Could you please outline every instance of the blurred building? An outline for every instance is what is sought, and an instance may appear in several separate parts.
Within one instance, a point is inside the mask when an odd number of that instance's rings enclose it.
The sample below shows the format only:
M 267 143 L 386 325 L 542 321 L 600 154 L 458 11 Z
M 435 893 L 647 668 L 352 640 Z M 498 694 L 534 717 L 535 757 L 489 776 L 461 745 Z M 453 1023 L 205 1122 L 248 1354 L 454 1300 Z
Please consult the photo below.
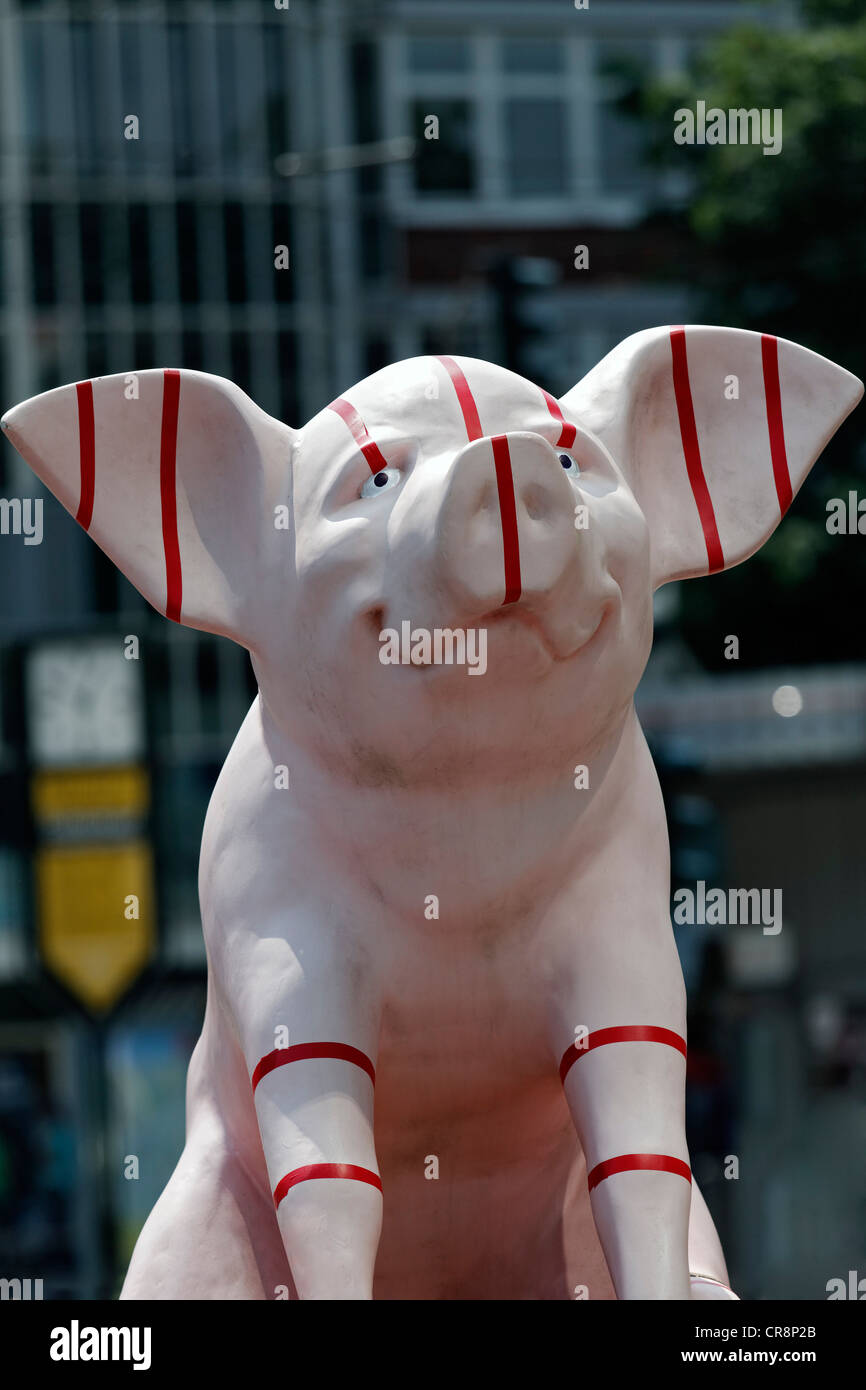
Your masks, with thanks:
M 299 425 L 359 378 L 394 359 L 442 350 L 509 362 L 561 394 L 621 338 L 650 324 L 689 321 L 690 287 L 660 275 L 671 253 L 644 219 L 656 202 L 688 194 L 649 171 L 637 128 L 617 108 L 628 63 L 645 73 L 675 73 L 710 36 L 751 14 L 768 24 L 791 23 L 791 6 L 719 0 L 605 0 L 580 11 L 562 0 L 292 0 L 287 6 L 239 0 L 0 0 L 0 409 L 67 381 L 173 364 L 232 377 L 268 412 Z M 204 963 L 195 884 L 203 812 L 219 767 L 255 689 L 246 655 L 226 642 L 176 627 L 155 615 L 51 498 L 44 498 L 44 542 L 28 547 L 17 534 L 0 537 L 2 713 L 0 764 L 0 1273 L 46 1278 L 46 1296 L 111 1293 L 136 1232 L 168 1177 L 183 1141 L 183 1074 L 204 1008 Z M 830 1013 L 866 1002 L 863 951 L 852 953 L 852 839 L 853 780 L 862 764 L 864 690 L 857 672 L 841 677 L 852 725 L 835 754 L 800 720 L 760 774 L 754 756 L 779 729 L 770 683 L 756 695 L 723 680 L 732 707 L 717 704 L 719 681 L 673 692 L 660 660 L 645 694 L 648 733 L 661 742 L 687 724 L 702 796 L 717 808 L 726 855 L 697 861 L 744 883 L 765 834 L 780 875 L 790 870 L 792 788 L 814 800 L 802 814 L 838 828 L 830 953 L 819 936 L 828 908 L 796 846 L 801 961 L 768 981 L 760 963 L 727 963 L 745 999 L 761 998 L 756 1025 L 747 1002 L 710 1019 L 708 1054 L 739 1032 L 747 1058 L 728 1048 L 735 1090 L 755 1076 L 756 1155 L 762 1125 L 784 1133 L 774 1103 L 803 1118 L 809 1037 L 798 1029 L 797 973 L 804 962 Z M 74 988 L 74 961 L 64 988 L 42 970 L 46 847 L 79 848 L 85 886 L 111 823 L 155 891 L 153 941 L 140 937 L 148 968 L 121 960 L 105 991 L 133 989 L 109 1022 Z M 734 1275 L 755 1295 L 791 1260 L 783 1253 L 756 1271 L 769 1209 L 784 1253 L 795 1186 L 765 1204 L 767 1172 L 731 1215 L 717 1168 L 731 1126 L 718 1122 L 705 1181 L 727 1235 Z M 136 673 L 99 714 L 99 651 L 134 635 L 141 647 Z M 0 493 L 7 498 L 41 496 L 37 482 L 4 441 L 0 455 Z M 63 701 L 85 698 L 100 728 L 81 727 Z M 41 747 L 41 725 L 66 730 L 66 751 Z M 780 1048 L 792 1086 L 765 1086 Z M 820 790 L 833 784 L 842 810 L 823 816 Z M 807 1269 L 791 1296 L 822 1297 Z M 38 693 L 44 664 L 55 671 L 56 698 Z M 704 1092 L 722 1095 L 709 1067 Z M 789 819 L 756 808 L 784 805 Z

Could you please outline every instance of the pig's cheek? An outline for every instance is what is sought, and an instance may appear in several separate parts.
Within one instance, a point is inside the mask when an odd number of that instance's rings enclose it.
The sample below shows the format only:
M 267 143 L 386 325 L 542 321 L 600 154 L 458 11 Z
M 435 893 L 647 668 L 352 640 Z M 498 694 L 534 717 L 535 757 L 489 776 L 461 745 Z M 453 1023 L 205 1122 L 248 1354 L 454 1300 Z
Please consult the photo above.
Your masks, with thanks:
M 382 526 L 350 523 L 341 537 L 339 525 L 330 531 L 321 525 L 298 548 L 296 568 L 296 603 L 311 656 L 323 653 L 330 659 L 334 658 L 334 643 L 344 644 L 352 640 L 369 612 L 381 605 L 385 566 L 385 538 Z
M 650 559 L 650 540 L 648 527 L 642 513 L 632 501 L 631 505 L 617 507 L 606 520 L 605 534 L 606 570 L 619 589 L 619 617 L 620 639 L 623 659 L 641 672 L 648 658 L 652 643 L 653 610 Z

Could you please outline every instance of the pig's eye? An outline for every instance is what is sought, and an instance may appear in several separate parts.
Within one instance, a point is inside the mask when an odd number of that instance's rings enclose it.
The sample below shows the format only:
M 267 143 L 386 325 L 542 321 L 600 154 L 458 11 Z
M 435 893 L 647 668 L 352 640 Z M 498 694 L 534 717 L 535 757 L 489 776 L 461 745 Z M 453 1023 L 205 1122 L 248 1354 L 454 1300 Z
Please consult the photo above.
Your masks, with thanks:
M 563 453 L 559 453 L 559 460 L 564 470 L 573 477 L 580 476 L 580 469 L 576 461 L 570 455 Z
M 402 475 L 399 469 L 388 468 L 378 472 L 367 479 L 362 486 L 360 496 L 369 497 L 394 487 L 400 482 Z

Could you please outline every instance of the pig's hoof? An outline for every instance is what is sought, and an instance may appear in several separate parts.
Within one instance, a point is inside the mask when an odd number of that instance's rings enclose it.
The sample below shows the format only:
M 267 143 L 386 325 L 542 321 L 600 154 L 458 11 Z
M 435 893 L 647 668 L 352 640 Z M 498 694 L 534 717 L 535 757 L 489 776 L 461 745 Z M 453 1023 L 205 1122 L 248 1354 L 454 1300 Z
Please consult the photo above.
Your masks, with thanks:
M 738 1297 L 730 1287 L 712 1277 L 696 1274 L 690 1274 L 691 1296 L 692 1301 L 739 1301 Z

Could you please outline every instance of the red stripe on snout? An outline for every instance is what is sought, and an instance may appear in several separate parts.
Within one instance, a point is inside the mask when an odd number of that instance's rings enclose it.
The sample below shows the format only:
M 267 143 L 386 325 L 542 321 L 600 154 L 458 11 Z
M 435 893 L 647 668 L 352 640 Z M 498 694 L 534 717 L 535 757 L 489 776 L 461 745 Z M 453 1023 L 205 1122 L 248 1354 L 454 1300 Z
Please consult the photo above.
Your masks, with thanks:
M 683 1177 L 691 1184 L 691 1171 L 686 1163 L 672 1156 L 651 1154 L 626 1154 L 599 1163 L 588 1173 L 588 1186 L 590 1192 L 603 1180 L 619 1173 L 638 1169 L 668 1172 Z
M 378 1175 L 367 1169 L 356 1165 L 334 1163 L 311 1164 L 294 1170 L 285 1175 L 277 1185 L 273 1193 L 274 1203 L 277 1208 L 290 1189 L 296 1185 L 307 1180 L 330 1179 L 350 1179 L 367 1183 L 382 1191 L 382 1184 Z
M 521 594 L 521 578 L 517 521 L 513 477 L 507 436 L 499 435 L 492 438 L 493 455 L 496 474 L 503 539 L 505 590 L 503 606 L 517 601 Z
M 465 375 L 454 359 L 448 356 L 438 356 L 438 360 L 445 366 L 454 386 L 463 416 L 468 438 L 471 441 L 481 438 L 483 433 L 477 408 Z
M 576 436 L 576 426 L 564 420 L 560 406 L 554 397 L 544 389 L 540 388 L 551 416 L 561 424 L 561 432 L 556 442 L 556 447 L 570 448 L 574 443 Z
M 697 433 L 687 360 L 685 327 L 674 327 L 670 332 L 674 386 L 683 450 L 689 479 L 704 534 L 710 574 L 724 568 L 724 558 L 712 502 L 703 469 Z
M 782 412 L 778 357 L 778 342 L 775 336 L 763 334 L 761 342 L 762 350 L 762 362 L 771 455 L 774 478 L 781 514 L 784 514 L 791 502 L 793 496 L 786 450 Z
M 521 581 L 518 532 L 513 478 L 508 440 L 506 435 L 498 435 L 491 439 L 497 484 L 503 540 L 505 591 L 503 605 L 518 601 L 521 594 Z M 438 360 L 444 365 L 454 386 L 470 442 L 483 437 L 478 409 L 465 375 L 454 359 L 446 356 L 438 356 Z
M 177 518 L 176 465 L 177 433 L 180 383 L 180 371 L 167 368 L 164 372 L 160 459 L 160 482 L 163 538 L 166 570 L 166 616 L 176 622 L 180 622 L 182 595 L 182 577 Z
M 76 519 L 85 530 L 89 529 L 92 518 L 95 484 L 95 437 L 92 381 L 76 383 L 78 415 L 80 467 L 80 498 Z
M 375 1085 L 375 1069 L 372 1062 L 361 1050 L 347 1044 L 328 1042 L 314 1042 L 283 1048 L 278 1048 L 263 1057 L 256 1066 L 252 1075 L 252 1087 L 254 1092 L 261 1079 L 277 1068 L 296 1061 L 325 1058 L 344 1060 L 358 1066 L 368 1074 L 371 1080 Z
M 361 417 L 349 401 L 343 398 L 338 398 L 326 407 L 339 415 L 349 428 L 355 440 L 358 444 L 373 474 L 388 468 L 387 463 L 377 446 L 370 437 Z

